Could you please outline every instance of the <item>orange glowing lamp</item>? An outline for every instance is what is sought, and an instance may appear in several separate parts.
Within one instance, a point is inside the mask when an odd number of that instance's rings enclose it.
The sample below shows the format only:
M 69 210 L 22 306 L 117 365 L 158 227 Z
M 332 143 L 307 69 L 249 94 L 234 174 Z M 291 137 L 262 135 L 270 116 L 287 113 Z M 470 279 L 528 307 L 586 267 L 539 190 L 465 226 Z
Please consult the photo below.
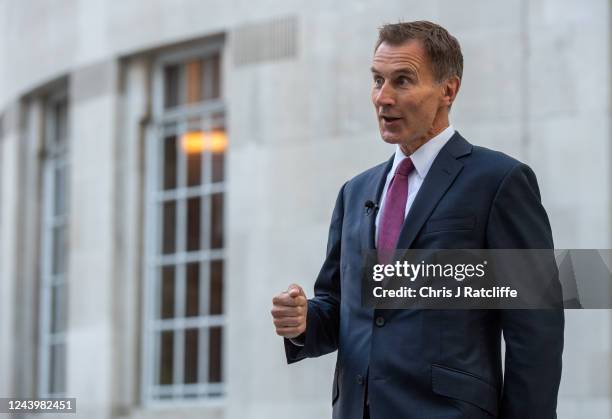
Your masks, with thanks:
M 184 133 L 181 137 L 181 146 L 184 152 L 188 154 L 193 154 L 200 153 L 207 151 L 214 153 L 221 153 L 225 151 L 227 147 L 227 137 L 225 131 L 221 130 L 214 130 L 209 132 L 199 131 L 191 131 Z

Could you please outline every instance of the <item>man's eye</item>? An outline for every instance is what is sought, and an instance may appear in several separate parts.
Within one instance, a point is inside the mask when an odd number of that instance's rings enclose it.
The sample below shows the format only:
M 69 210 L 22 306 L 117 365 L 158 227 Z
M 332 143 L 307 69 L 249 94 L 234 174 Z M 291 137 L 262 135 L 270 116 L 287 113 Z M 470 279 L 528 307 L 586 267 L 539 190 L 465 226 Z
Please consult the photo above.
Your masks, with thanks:
M 379 77 L 375 77 L 374 79 L 374 83 L 376 87 L 381 87 L 383 84 L 383 79 Z
M 405 85 L 410 84 L 411 80 L 407 77 L 399 77 L 397 80 L 398 85 Z

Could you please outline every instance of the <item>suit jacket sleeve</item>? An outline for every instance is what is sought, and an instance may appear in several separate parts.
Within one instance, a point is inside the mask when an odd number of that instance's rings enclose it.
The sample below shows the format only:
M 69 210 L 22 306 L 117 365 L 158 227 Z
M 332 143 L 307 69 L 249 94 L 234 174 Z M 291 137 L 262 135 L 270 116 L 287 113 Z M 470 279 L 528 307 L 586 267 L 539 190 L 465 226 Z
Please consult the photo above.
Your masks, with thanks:
M 500 418 L 507 419 L 529 418 L 548 419 L 556 418 L 557 396 L 561 377 L 564 325 L 564 314 L 562 309 L 535 310 L 501 310 L 500 319 L 506 346 L 504 381 Z M 487 230 L 488 247 L 502 249 L 554 249 L 551 230 L 547 215 L 541 203 L 536 177 L 532 170 L 524 164 L 519 164 L 508 172 L 499 187 L 490 212 Z
M 304 345 L 297 345 L 288 339 L 284 339 L 285 350 L 288 363 L 293 363 L 309 357 L 317 357 L 334 351 L 338 348 L 340 307 L 340 267 L 342 228 L 344 213 L 344 191 L 346 184 L 340 190 L 332 216 L 329 232 L 326 257 L 315 284 L 314 290 L 315 294 L 314 298 L 308 300 L 307 325 L 305 333 L 297 339 Z

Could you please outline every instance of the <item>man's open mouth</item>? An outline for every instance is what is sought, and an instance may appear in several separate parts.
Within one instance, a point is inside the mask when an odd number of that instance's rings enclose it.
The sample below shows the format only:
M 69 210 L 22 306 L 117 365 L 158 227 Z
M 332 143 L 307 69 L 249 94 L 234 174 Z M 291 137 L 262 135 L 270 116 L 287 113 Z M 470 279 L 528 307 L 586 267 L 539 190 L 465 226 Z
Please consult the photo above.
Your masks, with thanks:
M 387 123 L 393 122 L 398 120 L 402 118 L 400 117 L 396 117 L 384 115 L 381 115 L 382 119 Z

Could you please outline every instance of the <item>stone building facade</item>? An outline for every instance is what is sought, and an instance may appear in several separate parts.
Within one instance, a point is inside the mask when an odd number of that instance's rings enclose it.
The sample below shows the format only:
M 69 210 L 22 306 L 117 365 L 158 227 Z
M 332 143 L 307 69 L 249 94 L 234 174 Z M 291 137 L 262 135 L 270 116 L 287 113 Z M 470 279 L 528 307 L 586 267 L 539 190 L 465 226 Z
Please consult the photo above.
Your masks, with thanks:
M 79 418 L 329 418 L 334 354 L 286 367 L 281 341 L 274 333 L 269 313 L 271 296 L 292 282 L 302 283 L 310 292 L 323 257 L 329 220 L 337 190 L 353 175 L 387 158 L 394 150 L 380 141 L 369 95 L 369 66 L 378 26 L 389 21 L 427 19 L 442 24 L 461 41 L 465 59 L 464 80 L 451 116 L 453 125 L 473 143 L 501 150 L 528 163 L 536 171 L 558 248 L 610 248 L 612 244 L 611 2 L 606 0 L 418 1 L 258 1 L 134 0 L 112 1 L 59 0 L 43 2 L 4 0 L 0 6 L 0 396 L 31 397 L 60 394 L 77 398 Z M 609 418 L 612 414 L 612 313 L 608 310 L 568 311 L 564 369 L 559 405 L 559 418 Z

